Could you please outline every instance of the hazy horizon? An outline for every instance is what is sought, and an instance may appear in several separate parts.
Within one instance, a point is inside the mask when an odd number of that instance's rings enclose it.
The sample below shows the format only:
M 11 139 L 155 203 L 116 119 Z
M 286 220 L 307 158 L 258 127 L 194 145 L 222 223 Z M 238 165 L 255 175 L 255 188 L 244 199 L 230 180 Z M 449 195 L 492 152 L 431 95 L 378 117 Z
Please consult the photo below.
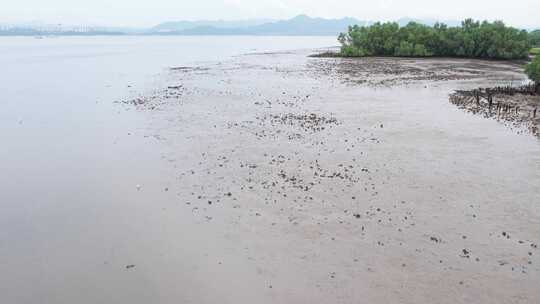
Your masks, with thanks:
M 164 22 L 182 20 L 237 20 L 260 19 L 288 19 L 303 13 L 312 17 L 331 18 L 353 17 L 361 20 L 386 21 L 409 18 L 445 20 L 462 20 L 466 18 L 472 18 L 480 20 L 502 20 L 509 25 L 525 28 L 540 28 L 540 21 L 532 14 L 527 14 L 522 12 L 540 11 L 540 1 L 532 0 L 518 0 L 514 3 L 482 0 L 473 2 L 464 0 L 444 1 L 411 0 L 407 1 L 384 0 L 372 1 L 339 0 L 331 2 L 315 0 L 310 1 L 306 0 L 263 0 L 255 2 L 244 0 L 201 0 L 194 2 L 167 0 L 148 1 L 144 0 L 120 0 L 110 3 L 104 0 L 86 1 L 51 0 L 46 2 L 35 0 L 23 0 L 5 4 L 0 13 L 0 23 L 24 23 L 33 22 L 75 24 L 87 24 L 108 26 L 149 27 Z

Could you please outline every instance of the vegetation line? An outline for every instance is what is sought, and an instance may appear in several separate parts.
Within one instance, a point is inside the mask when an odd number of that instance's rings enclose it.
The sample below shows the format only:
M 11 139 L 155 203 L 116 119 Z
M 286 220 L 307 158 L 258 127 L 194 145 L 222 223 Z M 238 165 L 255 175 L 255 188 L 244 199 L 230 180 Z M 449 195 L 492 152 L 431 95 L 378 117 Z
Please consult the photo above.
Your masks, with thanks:
M 433 26 L 429 26 L 413 22 L 401 28 L 396 22 L 376 23 L 370 26 L 350 26 L 347 33 L 341 33 L 338 39 L 341 44 L 340 55 L 348 57 L 377 56 L 420 57 L 456 57 L 498 59 L 524 59 L 528 58 L 531 46 L 540 42 L 532 39 L 540 38 L 540 33 L 534 32 L 530 34 L 526 31 L 507 26 L 501 21 L 490 22 L 486 21 L 482 22 L 467 19 L 458 27 L 450 27 L 439 22 Z

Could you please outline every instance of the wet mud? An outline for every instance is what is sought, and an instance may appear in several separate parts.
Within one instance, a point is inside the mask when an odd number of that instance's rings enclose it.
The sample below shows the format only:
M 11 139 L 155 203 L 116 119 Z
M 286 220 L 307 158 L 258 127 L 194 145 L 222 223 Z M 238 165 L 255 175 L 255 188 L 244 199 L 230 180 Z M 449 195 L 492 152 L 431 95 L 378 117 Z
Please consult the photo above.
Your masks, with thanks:
M 247 303 L 255 299 L 260 303 L 538 303 L 539 297 L 540 264 L 538 246 L 540 242 L 540 143 L 528 134 L 518 134 L 498 124 L 461 111 L 448 102 L 448 96 L 455 90 L 526 80 L 517 65 L 474 60 L 365 58 L 359 60 L 335 58 L 308 58 L 309 51 L 241 55 L 227 61 L 192 67 L 171 68 L 163 77 L 163 86 L 152 92 L 142 92 L 118 102 L 125 108 L 134 108 L 146 114 L 150 121 L 143 135 L 157 137 L 164 157 L 177 176 L 166 189 L 174 195 L 169 211 L 190 215 L 195 220 L 189 235 L 205 230 L 204 239 L 213 249 L 199 252 L 214 265 L 194 271 L 192 275 L 207 278 L 199 283 L 217 284 L 211 273 L 221 272 L 219 286 L 209 291 L 231 303 Z M 191 293 L 190 300 L 213 298 Z M 138 261 L 132 272 L 138 271 L 145 263 Z
M 538 94 L 536 86 L 532 85 L 524 85 L 515 87 L 481 88 L 471 90 L 457 91 L 450 95 L 450 102 L 467 111 L 487 118 L 491 118 L 517 129 L 524 128 L 532 134 L 538 136 L 540 135 L 540 114 L 539 110 L 540 106 L 540 94 Z

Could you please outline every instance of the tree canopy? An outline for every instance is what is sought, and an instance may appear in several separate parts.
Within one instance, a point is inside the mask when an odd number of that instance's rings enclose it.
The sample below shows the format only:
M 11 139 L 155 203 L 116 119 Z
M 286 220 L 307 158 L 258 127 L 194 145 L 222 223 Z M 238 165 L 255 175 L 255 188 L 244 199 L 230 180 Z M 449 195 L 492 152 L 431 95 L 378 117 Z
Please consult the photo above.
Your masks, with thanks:
M 526 31 L 506 26 L 502 21 L 488 22 L 479 22 L 468 18 L 458 27 L 450 27 L 441 23 L 436 23 L 434 27 L 412 22 L 401 28 L 396 22 L 376 23 L 370 26 L 350 26 L 347 33 L 341 33 L 338 39 L 341 44 L 341 55 L 346 56 L 399 56 L 428 57 L 432 56 L 443 57 L 462 57 L 500 59 L 520 59 L 527 58 L 530 47 L 530 40 L 529 35 Z
M 529 33 L 529 38 L 530 44 L 534 47 L 540 47 L 540 30 L 536 30 Z

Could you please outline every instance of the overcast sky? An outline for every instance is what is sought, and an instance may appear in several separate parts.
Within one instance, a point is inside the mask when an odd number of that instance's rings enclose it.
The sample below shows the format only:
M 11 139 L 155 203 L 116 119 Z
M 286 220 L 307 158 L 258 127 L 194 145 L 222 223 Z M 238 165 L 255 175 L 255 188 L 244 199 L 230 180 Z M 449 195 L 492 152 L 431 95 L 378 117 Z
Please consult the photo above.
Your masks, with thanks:
M 477 19 L 502 20 L 514 26 L 529 27 L 540 27 L 540 0 L 449 0 L 443 1 L 433 0 L 263 0 L 4 0 L 0 7 L 0 22 L 41 21 L 52 23 L 88 24 L 134 26 L 147 26 L 170 20 L 223 19 L 228 20 L 261 18 L 284 19 L 300 14 L 307 14 L 311 16 L 331 18 L 350 16 L 365 20 L 394 20 L 402 17 L 452 19 L 460 20 L 466 17 L 472 17 Z

